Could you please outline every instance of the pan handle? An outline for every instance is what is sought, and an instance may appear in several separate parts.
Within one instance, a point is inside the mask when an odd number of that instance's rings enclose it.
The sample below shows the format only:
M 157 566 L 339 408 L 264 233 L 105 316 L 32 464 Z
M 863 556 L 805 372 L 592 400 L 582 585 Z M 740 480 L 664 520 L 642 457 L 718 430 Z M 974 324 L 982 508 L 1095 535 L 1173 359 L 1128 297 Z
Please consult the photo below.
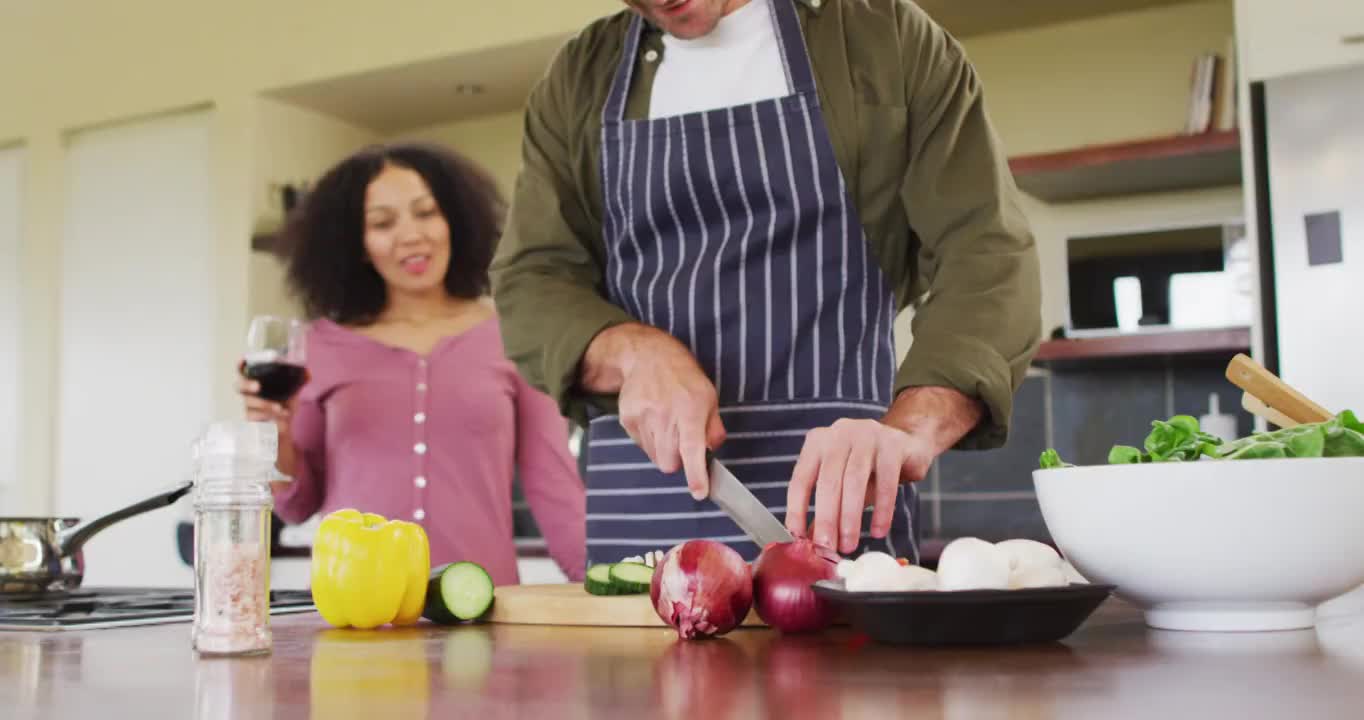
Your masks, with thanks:
M 186 482 L 161 493 L 73 528 L 61 534 L 58 551 L 60 557 L 67 557 L 79 551 L 83 545 L 95 535 L 110 526 L 125 519 L 173 504 L 188 493 L 193 487 L 193 482 Z

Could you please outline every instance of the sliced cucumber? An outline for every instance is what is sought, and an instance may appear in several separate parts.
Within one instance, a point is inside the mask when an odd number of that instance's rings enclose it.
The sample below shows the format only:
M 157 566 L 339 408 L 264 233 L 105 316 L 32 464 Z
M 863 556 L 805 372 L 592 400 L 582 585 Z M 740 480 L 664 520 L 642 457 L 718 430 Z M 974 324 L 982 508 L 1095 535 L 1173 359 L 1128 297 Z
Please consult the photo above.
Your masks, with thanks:
M 646 565 L 639 563 L 623 563 L 614 564 L 609 573 L 611 584 L 616 590 L 618 594 L 637 594 L 649 592 L 654 570 Z
M 429 578 L 427 598 L 423 616 L 439 624 L 451 625 L 464 621 L 478 620 L 484 617 L 492 607 L 494 599 L 494 584 L 489 574 L 478 564 L 471 562 L 454 562 L 433 569 Z
M 615 564 L 605 563 L 591 566 L 586 573 L 585 588 L 588 593 L 595 595 L 618 595 L 611 581 L 611 571 Z

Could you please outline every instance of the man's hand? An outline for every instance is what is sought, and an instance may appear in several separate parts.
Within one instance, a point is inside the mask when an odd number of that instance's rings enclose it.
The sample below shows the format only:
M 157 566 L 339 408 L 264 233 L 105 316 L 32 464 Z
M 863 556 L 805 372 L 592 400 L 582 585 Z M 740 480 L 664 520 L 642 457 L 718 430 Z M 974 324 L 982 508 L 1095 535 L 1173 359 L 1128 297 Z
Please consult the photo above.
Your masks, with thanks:
M 890 530 L 897 490 L 901 482 L 917 482 L 925 477 L 933 461 L 979 423 L 984 411 L 979 402 L 949 388 L 910 388 L 901 394 L 882 421 L 841 419 L 830 426 L 809 432 L 792 476 L 788 492 L 786 527 L 796 536 L 806 535 L 807 508 L 813 492 L 816 506 L 813 539 L 818 544 L 850 554 L 860 543 L 862 514 L 867 506 L 874 506 L 871 529 L 874 538 L 884 538 Z
M 705 458 L 707 449 L 714 449 L 724 442 L 725 432 L 719 415 L 717 391 L 687 348 L 670 335 L 653 327 L 637 324 L 627 324 L 609 328 L 598 335 L 589 346 L 583 361 L 581 386 L 591 393 L 619 393 L 619 411 L 622 427 L 663 473 L 673 473 L 684 469 L 688 487 L 695 499 L 704 499 L 709 493 L 708 469 Z

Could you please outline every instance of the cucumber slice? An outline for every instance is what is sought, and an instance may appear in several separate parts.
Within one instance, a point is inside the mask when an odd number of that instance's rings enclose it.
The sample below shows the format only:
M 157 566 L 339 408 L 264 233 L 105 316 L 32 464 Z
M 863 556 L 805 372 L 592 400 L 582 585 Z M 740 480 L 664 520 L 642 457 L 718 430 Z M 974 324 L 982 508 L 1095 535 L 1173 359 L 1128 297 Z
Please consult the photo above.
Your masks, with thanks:
M 618 595 L 611 581 L 610 573 L 615 564 L 605 563 L 591 566 L 586 573 L 585 588 L 588 593 L 595 595 Z
M 484 618 L 491 608 L 494 600 L 494 584 L 489 574 L 478 564 L 471 562 L 454 562 L 433 569 L 429 578 L 426 605 L 422 616 L 438 624 L 448 625 Z
M 611 584 L 616 589 L 618 594 L 637 594 L 649 592 L 654 570 L 641 563 L 618 563 L 611 568 L 609 572 Z

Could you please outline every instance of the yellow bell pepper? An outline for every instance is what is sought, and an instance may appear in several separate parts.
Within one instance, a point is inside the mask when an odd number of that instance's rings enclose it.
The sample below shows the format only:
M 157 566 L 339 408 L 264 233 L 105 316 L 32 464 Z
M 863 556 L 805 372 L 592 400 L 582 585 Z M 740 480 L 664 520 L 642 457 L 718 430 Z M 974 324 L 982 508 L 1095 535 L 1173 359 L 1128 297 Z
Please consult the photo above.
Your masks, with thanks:
M 390 623 L 399 626 L 416 624 L 423 611 L 430 566 L 428 538 L 422 526 L 345 508 L 329 514 L 320 524 L 312 549 L 311 576 L 312 597 L 320 614 L 331 626 L 370 629 Z

